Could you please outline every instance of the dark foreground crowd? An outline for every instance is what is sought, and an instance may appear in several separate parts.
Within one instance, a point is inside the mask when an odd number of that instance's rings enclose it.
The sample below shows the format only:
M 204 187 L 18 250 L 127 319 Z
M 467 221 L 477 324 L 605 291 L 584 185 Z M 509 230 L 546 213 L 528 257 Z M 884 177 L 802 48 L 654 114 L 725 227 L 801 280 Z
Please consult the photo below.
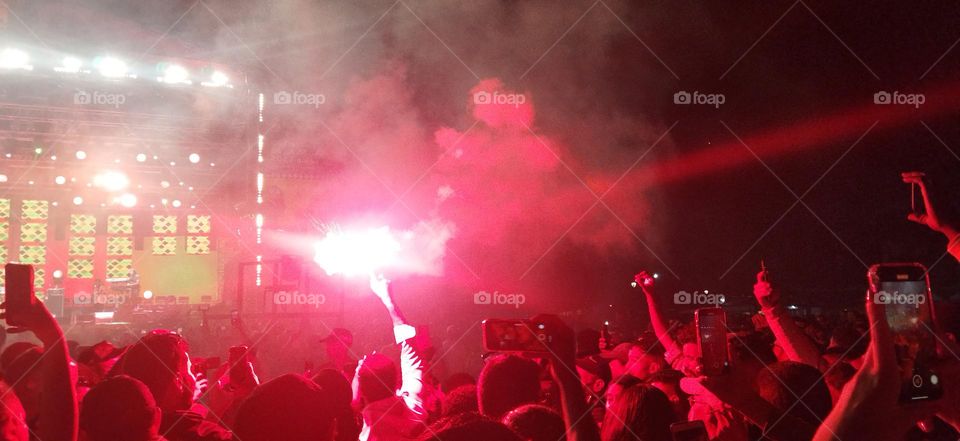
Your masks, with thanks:
M 629 339 L 589 330 L 576 334 L 557 317 L 544 315 L 532 319 L 551 330 L 552 339 L 537 353 L 499 353 L 488 357 L 478 377 L 456 372 L 437 379 L 429 367 L 433 359 L 394 301 L 388 280 L 375 276 L 369 283 L 391 318 L 398 357 L 375 353 L 353 358 L 347 330 L 335 330 L 327 339 L 328 364 L 305 372 L 284 374 L 263 382 L 258 378 L 256 348 L 233 347 L 227 362 L 200 369 L 191 360 L 189 343 L 178 333 L 156 329 L 123 349 L 104 343 L 71 351 L 59 325 L 42 304 L 36 304 L 18 331 L 31 331 L 42 344 L 12 343 L 0 355 L 0 440 L 179 441 L 383 441 L 396 440 L 495 441 L 594 441 L 700 439 L 671 433 L 671 424 L 700 421 L 709 440 L 955 440 L 960 438 L 960 349 L 951 333 L 937 334 L 943 396 L 936 400 L 901 404 L 901 377 L 895 339 L 886 319 L 884 303 L 871 300 L 877 289 L 868 290 L 864 313 L 851 313 L 838 322 L 822 323 L 792 318 L 762 270 L 753 289 L 763 315 L 751 330 L 728 333 L 730 368 L 718 375 L 703 375 L 699 350 L 689 326 L 666 320 L 652 278 L 642 271 L 636 278 L 642 288 L 651 320 L 649 334 Z M 910 218 L 946 235 L 950 254 L 960 260 L 960 225 L 942 220 L 927 199 L 926 213 Z M 904 180 L 918 185 L 927 194 L 920 174 L 904 174 Z

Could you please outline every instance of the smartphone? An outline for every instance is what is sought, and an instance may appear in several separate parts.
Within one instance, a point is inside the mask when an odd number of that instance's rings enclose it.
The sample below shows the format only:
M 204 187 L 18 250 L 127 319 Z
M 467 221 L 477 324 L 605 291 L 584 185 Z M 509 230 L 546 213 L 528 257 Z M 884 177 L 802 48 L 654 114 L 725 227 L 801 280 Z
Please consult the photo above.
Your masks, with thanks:
M 17 327 L 26 325 L 23 319 L 24 314 L 27 314 L 38 300 L 34 292 L 34 269 L 32 265 L 15 263 L 7 263 L 5 266 L 5 304 L 6 321 L 9 326 Z
M 495 352 L 516 352 L 549 353 L 548 345 L 552 343 L 553 337 L 545 324 L 535 322 L 531 320 L 511 319 L 485 319 L 481 324 L 483 344 L 486 351 Z
M 600 336 L 604 339 L 605 343 L 603 349 L 608 350 L 612 349 L 613 347 L 611 335 L 609 329 L 609 321 L 604 321 L 600 331 Z
M 671 424 L 670 427 L 673 441 L 709 441 L 709 437 L 703 422 L 699 420 L 691 420 L 693 421 L 680 422 Z
M 724 310 L 718 307 L 700 308 L 695 311 L 695 319 L 697 338 L 701 356 L 702 370 L 703 375 L 719 375 L 725 373 L 729 365 L 726 331 L 726 318 Z
M 901 381 L 900 402 L 906 402 L 938 399 L 943 395 L 942 380 L 934 367 L 937 360 L 936 334 L 936 325 L 927 270 L 921 263 L 884 263 L 871 266 L 868 273 L 869 282 L 876 283 L 877 293 L 872 300 L 886 305 L 886 319 L 894 335 L 898 364 L 901 368 Z
M 232 346 L 229 350 L 229 379 L 232 384 L 242 384 L 248 380 L 249 374 L 249 369 L 247 365 L 249 348 L 245 345 L 240 345 L 236 346 Z

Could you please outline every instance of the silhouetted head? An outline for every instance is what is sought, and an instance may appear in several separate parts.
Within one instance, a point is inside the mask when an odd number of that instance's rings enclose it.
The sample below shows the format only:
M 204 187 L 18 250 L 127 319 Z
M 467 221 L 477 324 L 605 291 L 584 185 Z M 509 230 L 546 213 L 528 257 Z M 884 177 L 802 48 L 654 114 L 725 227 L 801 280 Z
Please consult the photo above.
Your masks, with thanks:
M 832 399 L 828 388 L 819 370 L 806 364 L 788 361 L 784 361 L 772 364 L 758 373 L 755 382 L 758 394 L 780 411 L 785 412 L 789 410 L 788 414 L 814 424 L 819 424 L 825 418 L 832 408 Z M 793 405 L 797 402 L 797 397 L 801 397 L 802 404 Z
M 189 345 L 180 335 L 164 330 L 154 330 L 129 347 L 121 357 L 114 372 L 131 376 L 143 382 L 151 392 L 159 407 L 164 411 L 185 410 L 192 406 L 196 390 L 196 379 L 190 368 Z
M 301 376 L 293 374 L 287 374 L 276 378 L 257 387 L 241 405 L 237 413 L 234 431 L 236 438 L 245 441 L 329 441 L 333 440 L 335 414 L 336 410 L 320 386 Z
M 564 441 L 566 432 L 565 425 L 563 418 L 558 412 L 549 407 L 541 405 L 525 405 L 508 412 L 501 421 L 508 427 L 527 441 Z
M 513 355 L 505 355 L 501 354 L 487 360 L 480 375 L 478 386 L 479 406 L 482 414 L 491 418 L 498 419 L 511 410 L 524 404 L 536 403 L 539 399 L 540 387 L 540 368 L 534 361 Z
M 608 405 L 607 412 L 602 427 L 601 439 L 605 441 L 623 441 L 639 439 L 645 441 L 671 441 L 670 424 L 676 420 L 670 402 L 664 393 L 654 387 L 642 383 L 623 388 L 616 396 L 613 402 Z
M 84 396 L 80 411 L 80 426 L 89 441 L 153 441 L 158 435 L 161 412 L 148 388 L 140 381 L 127 375 L 119 375 L 105 380 L 97 384 Z
M 382 354 L 375 353 L 365 357 L 359 370 L 359 392 L 366 403 L 372 403 L 395 395 L 399 385 L 398 374 L 396 364 L 388 357 Z

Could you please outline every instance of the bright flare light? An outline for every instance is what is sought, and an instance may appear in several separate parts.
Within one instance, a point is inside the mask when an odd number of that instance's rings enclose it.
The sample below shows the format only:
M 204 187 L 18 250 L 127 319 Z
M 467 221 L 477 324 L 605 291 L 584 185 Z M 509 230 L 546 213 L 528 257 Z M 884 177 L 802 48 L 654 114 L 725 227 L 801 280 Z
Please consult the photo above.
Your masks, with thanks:
M 148 159 L 147 158 L 146 154 L 142 153 L 140 153 L 136 155 L 136 161 L 139 162 L 143 163 L 144 162 Z
M 144 290 L 142 294 L 143 298 L 147 300 L 151 299 L 153 296 L 153 292 L 150 290 Z
M 77 196 L 73 198 L 73 203 L 78 206 L 83 204 L 83 198 L 79 196 Z
M 175 65 L 169 65 L 164 71 L 164 75 L 160 80 L 166 83 L 173 84 L 189 83 L 189 72 L 182 66 L 173 64 Z
M 81 150 L 76 152 L 75 156 L 78 160 L 82 160 L 86 159 L 87 155 L 85 151 L 84 151 Z
M 115 171 L 108 171 L 94 176 L 94 185 L 102 188 L 107 191 L 114 192 L 125 189 L 129 184 L 129 179 L 125 174 Z
M 136 206 L 137 200 L 136 196 L 130 193 L 126 193 L 114 199 L 114 201 L 127 208 L 132 208 Z
M 56 176 L 55 179 L 55 183 L 58 185 L 62 185 L 66 183 L 66 178 L 63 176 Z
M 189 161 L 194 164 L 199 163 L 201 158 L 200 158 L 199 154 L 195 153 L 191 153 L 189 156 Z
M 315 252 L 314 261 L 330 275 L 339 274 L 346 276 L 366 275 L 397 262 L 401 246 L 390 232 L 388 226 L 364 231 L 356 231 L 348 232 L 336 230 L 328 231 L 325 237 L 314 245 Z
M 61 66 L 54 68 L 54 70 L 59 72 L 66 73 L 78 73 L 81 68 L 83 63 L 79 58 L 73 57 L 68 56 L 63 59 Z
M 216 86 L 223 86 L 227 84 L 229 80 L 228 76 L 224 73 L 219 71 L 215 71 L 211 76 L 211 85 Z
M 96 60 L 97 68 L 100 74 L 109 78 L 118 78 L 126 76 L 128 67 L 124 61 L 111 57 L 104 57 Z
M 8 48 L 0 52 L 0 68 L 9 69 L 19 69 L 32 70 L 33 66 L 29 65 L 29 55 L 25 52 L 18 49 Z

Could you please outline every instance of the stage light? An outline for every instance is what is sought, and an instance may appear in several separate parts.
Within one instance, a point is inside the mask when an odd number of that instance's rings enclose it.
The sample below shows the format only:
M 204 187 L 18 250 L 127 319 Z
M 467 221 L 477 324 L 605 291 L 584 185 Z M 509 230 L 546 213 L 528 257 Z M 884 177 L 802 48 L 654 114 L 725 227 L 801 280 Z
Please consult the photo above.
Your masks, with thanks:
M 59 203 L 57 201 L 53 201 L 52 200 L 51 205 L 55 207 L 59 206 Z
M 8 181 L 8 179 L 7 175 L 3 174 L 0 174 L 0 183 L 4 183 Z
M 80 150 L 78 151 L 77 151 L 75 155 L 76 159 L 81 160 L 82 160 L 86 159 L 87 155 L 85 151 Z
M 400 246 L 387 227 L 382 227 L 363 231 L 346 232 L 337 230 L 328 231 L 326 237 L 314 244 L 315 253 L 314 261 L 330 275 L 337 274 L 342 274 L 346 276 L 366 275 L 394 263 L 398 257 Z
M 0 68 L 7 69 L 17 69 L 32 70 L 33 66 L 29 65 L 30 57 L 26 52 L 18 49 L 8 48 L 0 52 Z
M 199 154 L 195 153 L 191 153 L 189 156 L 189 160 L 190 162 L 195 164 L 200 162 L 200 158 Z
M 127 208 L 132 208 L 136 206 L 137 200 L 136 196 L 130 193 L 126 193 L 114 199 L 114 201 Z
M 6 153 L 5 156 L 7 158 L 12 158 L 12 154 L 10 153 Z
M 94 184 L 99 187 L 111 192 L 119 191 L 125 189 L 129 184 L 129 179 L 125 174 L 115 171 L 106 171 L 94 177 Z
M 176 199 L 172 201 L 172 205 L 174 208 L 178 208 L 181 207 L 182 204 L 180 200 L 176 200 Z
M 61 279 L 63 276 L 63 272 L 60 270 L 57 270 L 53 271 L 52 275 L 54 279 Z
M 151 299 L 153 296 L 153 292 L 150 290 L 144 290 L 142 294 L 143 298 L 147 300 Z
M 182 66 L 173 64 L 166 67 L 164 71 L 164 75 L 161 81 L 170 84 L 189 83 L 189 72 Z
M 118 78 L 126 76 L 128 67 L 124 61 L 111 57 L 103 57 L 95 59 L 95 63 L 100 74 L 109 78 Z
M 34 151 L 37 156 L 41 155 L 43 153 L 43 149 L 40 147 L 36 147 Z
M 77 196 L 73 198 L 73 203 L 78 206 L 83 204 L 83 198 L 79 196 Z
M 63 176 L 56 176 L 55 179 L 55 183 L 58 185 L 62 185 L 66 183 L 66 178 Z
M 174 161 L 172 161 L 168 164 L 170 164 L 170 166 L 176 166 L 176 162 Z
M 219 87 L 223 86 L 227 84 L 229 80 L 228 76 L 224 73 L 219 71 L 214 71 L 211 76 L 211 85 Z
M 29 180 L 28 183 L 28 185 L 34 185 L 34 181 L 33 180 Z
M 55 161 L 56 159 L 57 161 L 57 156 L 55 155 L 51 155 L 50 159 Z
M 161 181 L 160 184 L 162 188 L 168 188 L 170 187 L 170 183 L 168 181 L 164 180 L 165 181 Z
M 146 161 L 147 159 L 147 155 L 143 153 L 140 153 L 136 155 L 136 158 L 137 162 L 141 162 L 142 163 Z
M 168 204 L 168 199 L 164 198 L 162 199 L 161 200 L 161 204 L 165 206 L 166 205 Z
M 61 66 L 56 67 L 55 71 L 59 72 L 68 73 L 78 73 L 82 66 L 82 62 L 79 58 L 68 56 L 63 59 Z

